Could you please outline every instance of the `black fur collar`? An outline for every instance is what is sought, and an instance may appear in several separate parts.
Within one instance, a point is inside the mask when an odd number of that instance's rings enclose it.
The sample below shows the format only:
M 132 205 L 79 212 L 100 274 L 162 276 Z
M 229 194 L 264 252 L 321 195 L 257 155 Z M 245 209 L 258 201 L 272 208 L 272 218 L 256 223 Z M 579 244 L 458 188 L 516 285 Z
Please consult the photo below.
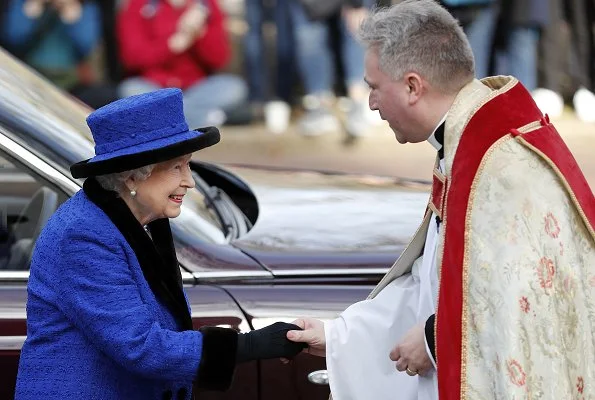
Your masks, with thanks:
M 132 213 L 124 201 L 114 192 L 103 189 L 94 178 L 89 178 L 84 182 L 83 189 L 90 200 L 98 206 L 107 215 L 124 237 L 133 250 L 139 262 L 145 278 L 154 294 L 172 312 L 181 330 L 192 330 L 192 322 L 183 291 L 181 275 L 177 259 L 168 218 L 156 220 L 147 225 L 152 237 L 150 237 Z

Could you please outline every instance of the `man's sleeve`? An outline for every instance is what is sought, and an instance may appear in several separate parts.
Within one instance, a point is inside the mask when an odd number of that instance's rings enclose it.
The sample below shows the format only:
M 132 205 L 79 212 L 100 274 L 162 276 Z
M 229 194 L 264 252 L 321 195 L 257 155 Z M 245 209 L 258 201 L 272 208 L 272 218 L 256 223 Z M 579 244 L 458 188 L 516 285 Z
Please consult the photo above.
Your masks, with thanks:
M 435 368 L 436 368 L 436 364 L 435 341 L 435 314 L 432 314 L 427 320 L 425 324 L 425 334 L 426 350 L 428 353 Z

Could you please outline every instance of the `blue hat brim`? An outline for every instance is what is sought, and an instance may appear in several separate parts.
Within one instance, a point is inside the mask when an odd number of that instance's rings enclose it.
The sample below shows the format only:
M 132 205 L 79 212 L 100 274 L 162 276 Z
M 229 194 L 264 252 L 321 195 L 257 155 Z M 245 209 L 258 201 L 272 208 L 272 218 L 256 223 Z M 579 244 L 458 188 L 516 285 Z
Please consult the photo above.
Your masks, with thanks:
M 170 137 L 156 140 L 96 157 L 74 164 L 70 168 L 71 173 L 74 178 L 83 178 L 114 173 L 122 172 L 165 161 L 212 146 L 220 141 L 220 133 L 216 127 L 207 127 L 176 134 L 174 143 Z

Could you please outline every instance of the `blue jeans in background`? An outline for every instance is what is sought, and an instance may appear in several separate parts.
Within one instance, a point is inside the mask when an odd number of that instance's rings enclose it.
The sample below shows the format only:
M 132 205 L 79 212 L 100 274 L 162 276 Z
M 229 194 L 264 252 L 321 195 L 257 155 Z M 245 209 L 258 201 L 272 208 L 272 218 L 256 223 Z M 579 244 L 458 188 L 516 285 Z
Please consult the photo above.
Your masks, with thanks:
M 480 79 L 490 75 L 490 65 L 494 38 L 497 20 L 497 8 L 493 5 L 488 5 L 481 10 L 473 21 L 465 26 L 464 29 L 470 44 L 475 60 L 475 67 L 476 77 Z
M 509 32 L 505 49 L 497 49 L 495 56 L 495 66 L 497 74 L 502 74 L 511 75 L 515 77 L 525 86 L 527 90 L 531 91 L 537 88 L 537 71 L 538 49 L 540 34 L 539 29 L 535 27 L 513 27 Z
M 249 97 L 251 101 L 264 102 L 273 98 L 279 98 L 287 102 L 291 99 L 295 70 L 293 33 L 291 28 L 289 12 L 289 0 L 277 0 L 272 10 L 263 5 L 263 0 L 245 0 L 245 17 L 248 28 L 243 44 L 244 58 L 249 89 Z M 275 65 L 275 73 L 269 73 L 270 69 L 267 62 L 270 58 L 266 56 L 266 48 L 262 30 L 263 23 L 271 17 L 270 12 L 276 26 Z M 269 76 L 274 76 L 275 86 L 271 88 Z
M 314 94 L 332 92 L 334 81 L 334 74 L 333 57 L 329 42 L 329 30 L 328 21 L 312 21 L 308 18 L 302 5 L 298 0 L 289 0 L 294 36 L 296 43 L 296 56 L 302 81 L 306 94 Z M 345 73 L 346 86 L 358 83 L 363 83 L 364 65 L 364 50 L 347 29 L 345 23 L 341 20 L 341 28 L 342 63 Z
M 248 91 L 246 83 L 238 76 L 222 74 L 207 77 L 183 91 L 184 114 L 191 129 L 207 126 L 222 124 L 225 120 L 225 113 L 231 112 L 237 107 L 245 103 Z M 132 77 L 121 82 L 118 89 L 120 97 L 126 97 L 156 90 L 162 87 L 142 77 Z

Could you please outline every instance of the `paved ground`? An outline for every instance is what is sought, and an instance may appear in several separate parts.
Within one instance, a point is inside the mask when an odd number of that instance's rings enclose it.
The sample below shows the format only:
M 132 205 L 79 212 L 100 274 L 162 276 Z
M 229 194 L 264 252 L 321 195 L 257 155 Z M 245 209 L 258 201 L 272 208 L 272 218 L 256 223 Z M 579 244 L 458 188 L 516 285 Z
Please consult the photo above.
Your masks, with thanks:
M 373 174 L 420 179 L 430 179 L 435 153 L 432 147 L 426 143 L 401 145 L 397 143 L 391 131 L 383 126 L 374 130 L 371 135 L 351 144 L 346 144 L 342 135 L 334 134 L 312 138 L 303 137 L 298 134 L 296 127 L 291 127 L 288 132 L 278 135 L 268 133 L 263 125 L 255 124 L 248 127 L 223 127 L 222 132 L 222 142 L 212 148 L 200 152 L 202 159 L 224 163 L 236 163 L 307 168 L 368 174 Z M 592 189 L 595 188 L 595 124 L 587 124 L 579 122 L 570 111 L 554 122 L 582 169 Z

